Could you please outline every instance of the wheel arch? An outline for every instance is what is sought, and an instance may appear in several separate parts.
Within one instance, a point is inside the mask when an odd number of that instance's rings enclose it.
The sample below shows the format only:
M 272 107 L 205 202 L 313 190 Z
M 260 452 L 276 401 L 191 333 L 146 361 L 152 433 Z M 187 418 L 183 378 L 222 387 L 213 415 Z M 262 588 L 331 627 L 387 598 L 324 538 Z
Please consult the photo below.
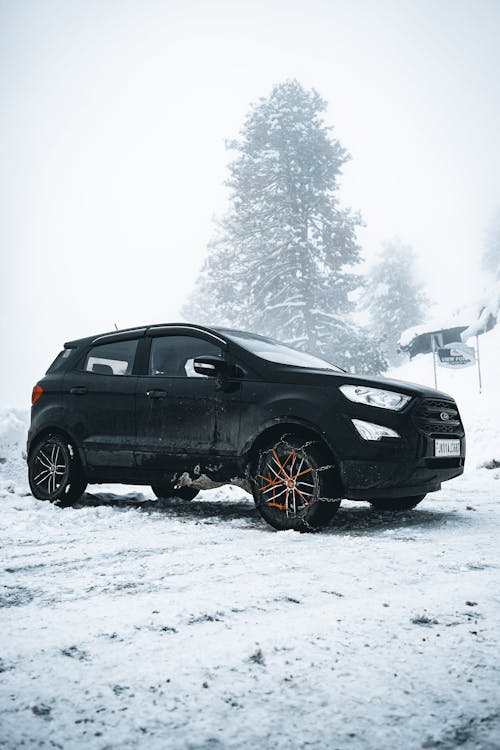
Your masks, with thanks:
M 79 460 L 82 469 L 86 470 L 86 465 L 83 452 L 80 447 L 77 440 L 66 430 L 58 425 L 46 425 L 30 437 L 29 447 L 27 453 L 28 461 L 33 451 L 33 447 L 43 438 L 51 434 L 56 434 L 61 436 L 70 443 L 75 450 Z
M 246 443 L 243 449 L 242 454 L 245 464 L 250 468 L 259 450 L 274 439 L 278 440 L 287 433 L 297 433 L 304 436 L 304 440 L 313 440 L 319 443 L 331 458 L 333 462 L 336 478 L 339 488 L 342 488 L 341 478 L 338 464 L 339 460 L 337 452 L 329 439 L 323 434 L 313 425 L 302 419 L 293 417 L 289 417 L 281 419 L 274 420 L 266 425 Z

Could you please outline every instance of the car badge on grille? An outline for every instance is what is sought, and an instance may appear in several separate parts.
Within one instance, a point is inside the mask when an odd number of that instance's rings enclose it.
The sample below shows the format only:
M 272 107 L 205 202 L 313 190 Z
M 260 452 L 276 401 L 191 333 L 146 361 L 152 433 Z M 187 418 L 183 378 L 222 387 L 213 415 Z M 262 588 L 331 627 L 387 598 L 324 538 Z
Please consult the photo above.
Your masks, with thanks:
M 441 412 L 440 415 L 441 420 L 444 421 L 448 421 L 450 418 L 450 414 L 446 412 Z

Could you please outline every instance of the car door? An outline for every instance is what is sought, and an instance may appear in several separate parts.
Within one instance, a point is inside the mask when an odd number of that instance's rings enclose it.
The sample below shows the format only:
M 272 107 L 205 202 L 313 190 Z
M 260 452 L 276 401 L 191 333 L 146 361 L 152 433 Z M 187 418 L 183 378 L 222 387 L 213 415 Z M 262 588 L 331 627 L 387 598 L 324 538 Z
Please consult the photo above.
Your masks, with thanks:
M 191 463 L 202 462 L 208 458 L 218 454 L 216 429 L 217 389 L 216 379 L 195 373 L 192 362 L 197 356 L 208 355 L 224 357 L 224 342 L 204 333 L 167 331 L 160 329 L 151 333 L 147 375 L 139 377 L 137 385 L 136 408 L 136 464 L 143 469 L 169 469 L 180 456 L 189 458 Z
M 68 420 L 81 443 L 89 467 L 134 467 L 135 417 L 135 398 L 137 378 L 133 373 L 139 338 L 123 339 L 123 333 L 104 337 L 87 351 L 75 368 L 65 375 L 64 388 L 67 394 Z

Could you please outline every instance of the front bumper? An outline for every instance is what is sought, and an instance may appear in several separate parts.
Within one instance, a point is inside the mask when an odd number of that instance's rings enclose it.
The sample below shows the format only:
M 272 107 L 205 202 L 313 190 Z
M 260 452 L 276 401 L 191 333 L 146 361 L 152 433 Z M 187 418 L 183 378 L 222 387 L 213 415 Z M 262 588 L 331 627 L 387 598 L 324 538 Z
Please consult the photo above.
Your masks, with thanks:
M 442 482 L 461 475 L 464 469 L 464 457 L 450 459 L 425 458 L 415 463 L 384 461 L 371 462 L 364 460 L 345 460 L 340 463 L 341 480 L 345 490 L 345 497 L 354 500 L 367 500 L 381 498 L 390 498 L 411 496 L 429 493 L 440 489 Z
M 383 440 L 370 446 L 358 444 L 360 449 L 357 455 L 345 455 L 339 462 L 340 476 L 346 498 L 357 500 L 404 497 L 424 494 L 441 489 L 441 483 L 462 474 L 464 470 L 466 442 L 464 430 L 455 401 L 435 398 L 422 398 L 415 400 L 409 409 L 397 416 L 392 416 L 391 426 L 401 434 L 401 441 Z M 435 442 L 437 438 L 460 439 L 460 457 L 435 457 Z M 444 422 L 440 415 L 447 412 L 448 417 Z

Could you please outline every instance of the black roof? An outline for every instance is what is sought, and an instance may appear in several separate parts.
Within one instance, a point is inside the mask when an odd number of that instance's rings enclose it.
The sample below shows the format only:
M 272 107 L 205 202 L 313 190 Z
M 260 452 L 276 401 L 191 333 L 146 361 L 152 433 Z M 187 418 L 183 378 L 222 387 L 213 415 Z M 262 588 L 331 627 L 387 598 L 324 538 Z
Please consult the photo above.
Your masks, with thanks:
M 155 331 L 159 332 L 163 329 L 189 329 L 202 331 L 217 336 L 219 335 L 219 330 L 215 329 L 211 329 L 201 325 L 190 323 L 180 322 L 182 323 L 168 323 L 156 324 L 116 330 L 84 337 L 66 342 L 65 341 L 64 348 L 77 348 L 100 342 L 123 340 L 132 337 L 141 337 L 151 332 Z M 226 331 L 220 329 L 220 334 Z M 233 333 L 239 333 L 236 331 L 230 331 Z

